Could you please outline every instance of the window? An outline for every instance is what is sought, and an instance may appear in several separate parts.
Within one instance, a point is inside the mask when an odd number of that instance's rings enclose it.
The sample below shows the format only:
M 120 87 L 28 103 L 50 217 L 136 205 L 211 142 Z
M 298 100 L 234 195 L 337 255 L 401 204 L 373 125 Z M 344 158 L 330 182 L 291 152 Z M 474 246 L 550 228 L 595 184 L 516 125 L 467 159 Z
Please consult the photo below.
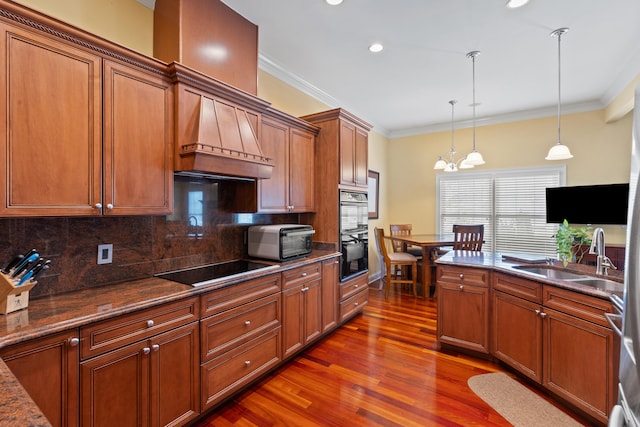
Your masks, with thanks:
M 485 232 L 483 250 L 507 253 L 528 253 L 556 257 L 557 252 L 555 238 L 558 224 L 546 224 L 546 211 L 545 188 L 565 185 L 566 168 L 562 166 L 530 169 L 519 169 L 439 174 L 436 179 L 436 227 L 440 233 L 450 233 L 454 224 L 485 224 Z

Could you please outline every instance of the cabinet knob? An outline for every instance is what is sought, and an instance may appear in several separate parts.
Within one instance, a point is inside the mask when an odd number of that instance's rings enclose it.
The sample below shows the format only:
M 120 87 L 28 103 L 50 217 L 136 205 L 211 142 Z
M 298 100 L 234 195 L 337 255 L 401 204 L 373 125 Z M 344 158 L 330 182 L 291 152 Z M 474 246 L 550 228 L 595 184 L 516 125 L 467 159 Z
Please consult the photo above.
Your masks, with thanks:
M 247 368 L 248 367 L 251 365 L 251 361 L 249 360 L 245 360 L 244 364 Z
M 305 287 L 301 289 L 301 292 L 307 292 L 309 289 L 309 287 Z
M 354 305 L 355 306 L 357 307 L 359 304 L 358 302 L 355 302 Z
M 537 309 L 533 311 L 535 312 L 535 314 L 539 316 L 541 313 L 541 311 Z
M 145 347 L 142 349 L 144 354 L 146 355 L 150 353 L 150 351 L 151 351 L 149 347 Z
M 113 207 L 113 204 L 109 203 L 108 205 L 107 203 L 107 209 L 109 210 L 113 209 L 114 205 Z
M 464 274 L 460 273 L 462 274 L 459 274 L 460 281 L 461 280 L 465 279 L 464 278 Z
M 341 261 L 337 260 L 333 262 L 336 264 L 339 264 L 340 262 Z
M 540 314 L 541 319 L 542 318 L 546 318 L 547 314 L 548 313 L 542 312 Z
M 354 288 L 358 288 L 358 286 L 360 285 L 356 284 L 355 283 Z
M 245 326 L 249 326 L 251 325 L 251 321 L 248 320 L 244 322 Z
M 158 351 L 160 346 L 158 345 L 160 344 L 156 344 L 152 345 L 152 347 L 153 351 Z
M 148 320 L 146 323 L 146 326 L 149 327 L 149 328 L 154 326 L 155 324 L 156 323 L 152 320 Z
M 75 337 L 74 337 L 70 339 L 69 340 L 69 345 L 72 347 L 74 347 L 78 345 L 80 341 L 79 338 Z
M 309 274 L 305 272 L 300 275 L 303 277 L 305 277 Z
M 464 289 L 464 285 L 460 285 L 459 288 L 462 292 Z
M 95 206 L 96 209 L 100 209 L 102 208 L 102 204 L 100 203 L 96 203 Z

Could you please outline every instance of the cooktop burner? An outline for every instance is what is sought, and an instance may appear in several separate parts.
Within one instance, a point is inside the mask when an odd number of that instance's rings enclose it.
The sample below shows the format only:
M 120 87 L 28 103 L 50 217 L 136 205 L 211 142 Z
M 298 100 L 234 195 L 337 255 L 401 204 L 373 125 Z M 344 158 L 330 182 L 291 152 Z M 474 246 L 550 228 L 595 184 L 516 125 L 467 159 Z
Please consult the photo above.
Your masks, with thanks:
M 193 286 L 200 286 L 213 283 L 217 280 L 227 279 L 233 276 L 238 276 L 244 273 L 257 270 L 275 268 L 279 266 L 277 265 L 245 260 L 236 260 L 232 261 L 207 265 L 199 267 L 158 274 L 157 277 Z

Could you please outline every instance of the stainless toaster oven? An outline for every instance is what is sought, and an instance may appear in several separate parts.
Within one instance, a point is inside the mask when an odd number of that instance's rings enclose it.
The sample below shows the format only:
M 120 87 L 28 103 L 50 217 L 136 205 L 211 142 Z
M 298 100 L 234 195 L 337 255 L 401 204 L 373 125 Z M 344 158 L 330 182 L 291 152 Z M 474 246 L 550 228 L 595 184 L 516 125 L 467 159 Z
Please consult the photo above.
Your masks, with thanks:
M 248 255 L 252 257 L 283 261 L 308 255 L 312 249 L 312 237 L 315 232 L 311 225 L 285 224 L 278 224 L 274 225 L 261 225 L 248 227 Z

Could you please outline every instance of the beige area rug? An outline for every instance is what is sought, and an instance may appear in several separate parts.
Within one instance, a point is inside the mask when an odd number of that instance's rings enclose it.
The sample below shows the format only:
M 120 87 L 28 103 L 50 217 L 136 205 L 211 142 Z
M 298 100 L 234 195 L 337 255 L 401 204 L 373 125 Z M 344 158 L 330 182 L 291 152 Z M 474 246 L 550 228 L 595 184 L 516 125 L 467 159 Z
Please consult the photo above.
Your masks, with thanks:
M 478 375 L 469 378 L 468 383 L 469 387 L 481 398 L 507 420 L 516 427 L 541 426 L 557 427 L 572 426 L 582 426 L 582 425 L 549 403 L 521 384 L 504 373 L 497 372 Z

